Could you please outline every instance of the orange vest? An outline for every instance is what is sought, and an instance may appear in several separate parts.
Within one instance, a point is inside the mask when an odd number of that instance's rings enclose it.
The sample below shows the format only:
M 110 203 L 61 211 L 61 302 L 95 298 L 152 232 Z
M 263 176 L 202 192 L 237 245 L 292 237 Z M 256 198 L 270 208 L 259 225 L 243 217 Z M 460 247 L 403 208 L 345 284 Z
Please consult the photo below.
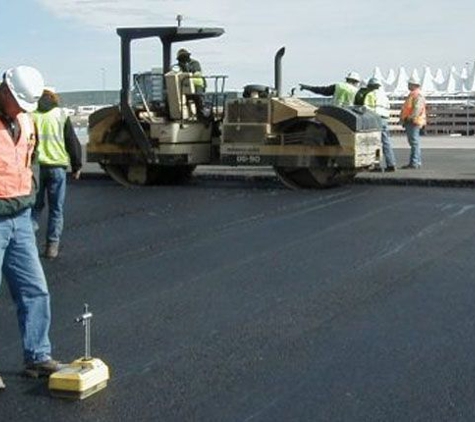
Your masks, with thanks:
M 33 123 L 30 117 L 25 113 L 20 113 L 17 117 L 20 127 L 20 137 L 17 143 L 15 144 L 3 121 L 0 118 L 0 199 L 12 198 L 29 195 L 32 189 L 32 178 L 31 161 L 36 140 L 35 136 Z
M 425 100 L 420 92 L 420 89 L 416 89 L 411 91 L 405 101 L 402 107 L 400 115 L 400 121 L 404 122 L 409 119 L 411 119 L 413 124 L 422 127 L 426 125 L 426 107 Z M 420 108 L 416 116 L 413 116 L 415 104 L 418 99 L 421 103 Z

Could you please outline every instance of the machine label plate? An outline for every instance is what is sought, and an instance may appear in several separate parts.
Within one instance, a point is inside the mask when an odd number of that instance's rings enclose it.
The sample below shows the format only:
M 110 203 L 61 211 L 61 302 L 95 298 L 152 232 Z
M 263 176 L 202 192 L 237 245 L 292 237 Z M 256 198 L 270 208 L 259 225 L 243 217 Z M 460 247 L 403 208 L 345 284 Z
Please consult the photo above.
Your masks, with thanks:
M 242 164 L 246 164 L 257 165 L 261 163 L 261 156 L 259 155 L 236 155 L 235 157 L 237 165 Z

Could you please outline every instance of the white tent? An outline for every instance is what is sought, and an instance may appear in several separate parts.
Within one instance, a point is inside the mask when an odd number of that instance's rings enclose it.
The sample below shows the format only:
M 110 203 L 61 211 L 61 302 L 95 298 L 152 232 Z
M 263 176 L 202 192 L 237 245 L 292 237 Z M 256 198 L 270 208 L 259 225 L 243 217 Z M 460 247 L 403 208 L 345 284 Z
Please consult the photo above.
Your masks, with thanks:
M 380 68 L 377 66 L 376 66 L 373 72 L 373 73 L 372 77 L 376 78 L 383 82 L 383 83 L 385 82 L 385 78 L 384 78 Z
M 408 79 L 409 79 L 406 71 L 405 68 L 401 66 L 398 71 L 398 73 L 395 81 L 392 87 L 392 92 L 395 94 L 403 94 L 407 93 L 408 89 L 407 85 Z
M 463 81 L 464 85 L 463 87 L 465 92 L 475 92 L 475 62 L 472 67 L 472 68 L 468 67 L 468 65 L 464 68 L 463 75 L 465 77 Z
M 475 95 L 475 61 L 470 67 L 468 64 L 459 71 L 452 65 L 445 75 L 439 67 L 434 73 L 429 66 L 424 66 L 420 74 L 418 69 L 413 69 L 410 75 L 415 76 L 422 75 L 421 79 L 421 88 L 424 93 L 428 95 L 456 95 L 470 93 Z M 385 77 L 380 67 L 375 67 L 373 71 L 372 76 L 378 77 L 383 83 L 384 88 L 388 94 L 397 95 L 406 95 L 408 91 L 407 84 L 409 78 L 405 68 L 401 66 L 397 73 L 391 68 Z
M 442 85 L 444 82 L 444 78 L 443 74 L 442 69 L 438 68 L 436 72 L 434 77 L 434 81 L 435 85 Z
M 474 93 L 475 91 L 475 74 L 473 71 L 469 73 L 467 79 L 466 78 L 464 87 L 466 92 L 470 92 Z
M 456 66 L 451 66 L 447 77 L 443 85 L 442 84 L 443 90 L 444 92 L 453 94 L 456 93 L 461 92 L 463 88 L 463 82 L 461 76 L 457 71 L 455 67 Z
M 437 91 L 436 87 L 434 83 L 434 78 L 432 74 L 431 70 L 429 66 L 425 66 L 423 71 L 423 75 L 421 81 L 421 90 L 425 93 L 433 93 Z
M 393 85 L 396 79 L 396 75 L 394 69 L 391 68 L 388 73 L 386 79 L 386 84 L 389 85 Z
M 420 82 L 421 78 L 419 77 L 419 73 L 417 69 L 413 69 L 412 73 L 411 74 L 410 78 L 417 80 L 419 80 Z

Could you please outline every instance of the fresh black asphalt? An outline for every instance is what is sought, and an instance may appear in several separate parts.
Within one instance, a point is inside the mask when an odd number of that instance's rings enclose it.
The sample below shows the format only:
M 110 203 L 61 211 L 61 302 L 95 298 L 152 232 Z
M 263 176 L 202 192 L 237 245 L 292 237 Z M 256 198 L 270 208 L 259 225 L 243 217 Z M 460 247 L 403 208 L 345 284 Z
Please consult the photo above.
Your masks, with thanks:
M 69 185 L 65 230 L 60 259 L 43 262 L 52 294 L 53 322 L 51 333 L 56 357 L 67 361 L 83 355 L 83 327 L 73 322 L 87 301 L 93 313 L 92 354 L 110 364 L 112 378 L 107 389 L 79 403 L 50 398 L 44 381 L 21 378 L 21 353 L 14 308 L 5 283 L 0 294 L 0 371 L 8 387 L 0 396 L 1 421 L 202 421 L 471 421 L 475 419 L 475 242 L 475 197 L 472 189 L 368 185 L 355 185 L 320 191 L 292 191 L 271 180 L 226 181 L 197 179 L 189 185 L 126 189 L 106 179 L 86 179 Z

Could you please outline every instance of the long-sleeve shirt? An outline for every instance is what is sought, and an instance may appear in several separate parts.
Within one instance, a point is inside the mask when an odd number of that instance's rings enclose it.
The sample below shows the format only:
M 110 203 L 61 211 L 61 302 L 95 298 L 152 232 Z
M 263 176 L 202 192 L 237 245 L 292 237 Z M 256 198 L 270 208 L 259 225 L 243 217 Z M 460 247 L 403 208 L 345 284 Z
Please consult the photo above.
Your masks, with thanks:
M 82 168 L 82 150 L 81 145 L 78 139 L 74 129 L 71 121 L 69 117 L 68 117 L 65 123 L 64 130 L 64 134 L 65 144 L 66 150 L 70 158 L 70 163 L 72 171 L 75 172 Z
M 68 116 L 65 121 L 63 129 L 64 145 L 70 161 L 71 169 L 74 173 L 82 168 L 82 150 L 81 145 L 76 134 L 70 118 Z M 38 112 L 42 113 L 46 113 L 58 106 L 51 102 L 46 99 L 43 100 L 38 103 Z M 40 165 L 44 165 L 42 162 Z
M 336 84 L 334 84 L 327 86 L 317 86 L 303 85 L 302 83 L 302 89 L 310 91 L 314 93 L 319 94 L 325 96 L 333 96 L 335 92 L 336 88 Z

